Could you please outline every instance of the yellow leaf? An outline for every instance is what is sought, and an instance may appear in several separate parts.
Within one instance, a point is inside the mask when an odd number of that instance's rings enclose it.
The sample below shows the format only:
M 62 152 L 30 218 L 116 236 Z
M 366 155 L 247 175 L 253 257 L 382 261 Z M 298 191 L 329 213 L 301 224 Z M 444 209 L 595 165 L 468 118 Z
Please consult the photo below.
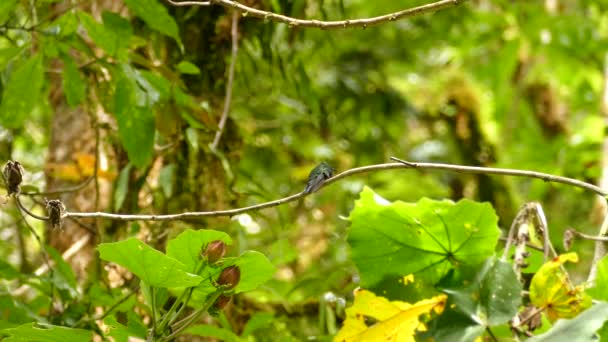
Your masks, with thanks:
M 424 326 L 418 319 L 420 315 L 432 312 L 441 313 L 447 299 L 447 295 L 441 295 L 412 304 L 399 301 L 390 301 L 369 291 L 360 289 L 355 291 L 355 300 L 352 306 L 346 310 L 346 319 L 342 328 L 334 338 L 334 342 L 367 342 L 380 341 L 384 342 L 391 341 L 399 342 L 414 341 L 415 330 L 425 330 Z M 375 319 L 376 323 L 370 326 L 366 325 L 366 319 Z
M 560 318 L 570 318 L 574 317 L 591 305 L 591 297 L 584 292 L 584 288 L 581 286 L 574 287 L 568 278 L 566 273 L 562 269 L 562 265 L 566 262 L 578 262 L 578 257 L 576 253 L 563 254 L 544 264 L 533 277 L 530 286 L 530 301 L 536 306 L 544 309 L 548 317 L 552 322 Z

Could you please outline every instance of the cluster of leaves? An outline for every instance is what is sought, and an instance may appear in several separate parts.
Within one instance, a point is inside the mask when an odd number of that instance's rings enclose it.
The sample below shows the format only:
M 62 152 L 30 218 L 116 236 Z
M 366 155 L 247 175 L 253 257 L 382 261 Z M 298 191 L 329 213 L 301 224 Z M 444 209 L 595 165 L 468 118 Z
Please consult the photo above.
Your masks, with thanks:
M 346 311 L 345 325 L 333 341 L 348 341 L 413 340 L 414 336 L 439 341 L 473 341 L 485 333 L 490 338 L 509 338 L 515 333 L 537 334 L 530 341 L 567 341 L 575 335 L 577 341 L 591 341 L 608 318 L 608 303 L 600 302 L 590 309 L 592 297 L 598 301 L 605 300 L 605 275 L 608 258 L 603 259 L 599 266 L 601 276 L 591 291 L 586 291 L 584 285 L 574 286 L 564 268 L 564 263 L 579 261 L 575 253 L 563 254 L 531 271 L 532 278 L 526 289 L 530 295 L 524 296 L 524 288 L 511 262 L 497 258 L 495 254 L 500 233 L 493 208 L 488 204 L 462 200 L 456 203 L 423 199 L 416 203 L 389 202 L 366 187 L 349 218 L 352 224 L 349 234 L 353 260 L 360 271 L 361 286 L 372 291 L 361 290 L 356 292 L 353 306 Z M 542 312 L 542 323 L 530 324 L 531 320 L 541 321 Z M 561 335 L 565 329 L 570 331 L 567 335 Z M 437 314 L 432 316 L 426 315 L 433 311 Z M 415 304 L 406 304 L 403 299 Z M 599 333 L 605 339 L 603 330 Z
M 2 263 L 0 277 L 4 279 L 16 279 L 32 286 L 39 280 L 44 282 L 35 286 L 41 293 L 39 306 L 48 305 L 49 286 L 56 285 L 61 296 L 60 301 L 66 305 L 65 311 L 54 316 L 55 321 L 49 322 L 31 313 L 41 310 L 30 305 L 28 310 L 8 297 L 4 298 L 7 304 L 0 313 L 3 314 L 1 335 L 8 336 L 7 340 L 27 340 L 54 341 L 62 339 L 75 340 L 76 336 L 89 340 L 94 332 L 123 341 L 130 336 L 144 338 L 148 335 L 158 341 L 169 340 L 185 330 L 207 311 L 216 312 L 225 306 L 231 295 L 253 290 L 272 276 L 277 271 L 263 254 L 247 250 L 237 257 L 223 257 L 225 246 L 233 243 L 227 233 L 211 230 L 194 230 L 188 229 L 168 242 L 166 255 L 133 238 L 113 243 L 100 244 L 98 248 L 101 259 L 121 265 L 138 277 L 144 298 L 144 305 L 132 300 L 122 302 L 113 298 L 119 290 L 104 290 L 99 286 L 91 287 L 86 294 L 79 290 L 72 270 L 57 253 L 50 249 L 52 255 L 58 266 L 53 278 L 47 281 L 43 278 L 22 275 L 8 264 Z M 78 316 L 85 313 L 84 308 L 88 305 L 103 306 L 114 305 L 101 316 L 91 317 Z M 143 310 L 155 320 L 148 330 L 133 309 Z M 102 320 L 107 327 L 103 333 L 95 324 L 94 320 Z M 21 321 L 34 319 L 34 323 L 17 325 Z M 196 309 L 185 316 L 187 307 Z M 167 302 L 171 296 L 177 298 L 171 303 Z M 126 314 L 126 324 L 120 323 Z M 52 325 L 57 322 L 66 326 Z

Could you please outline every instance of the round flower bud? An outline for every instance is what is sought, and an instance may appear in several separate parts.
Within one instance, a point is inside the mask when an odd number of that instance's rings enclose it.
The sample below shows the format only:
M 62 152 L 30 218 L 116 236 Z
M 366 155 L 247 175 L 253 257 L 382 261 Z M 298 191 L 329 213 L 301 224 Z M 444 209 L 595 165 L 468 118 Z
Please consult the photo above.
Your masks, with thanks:
M 218 284 L 226 287 L 226 290 L 230 290 L 236 287 L 240 280 L 240 270 L 238 266 L 233 265 L 226 268 L 222 271 L 217 281 Z
M 210 264 L 214 264 L 224 256 L 226 252 L 226 244 L 220 240 L 216 240 L 209 243 L 202 255 L 205 256 Z

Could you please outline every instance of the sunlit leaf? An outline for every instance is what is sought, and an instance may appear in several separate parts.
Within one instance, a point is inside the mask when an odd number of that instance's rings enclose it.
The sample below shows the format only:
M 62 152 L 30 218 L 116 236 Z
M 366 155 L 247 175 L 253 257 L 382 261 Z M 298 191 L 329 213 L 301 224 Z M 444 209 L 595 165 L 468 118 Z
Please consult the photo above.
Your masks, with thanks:
M 21 128 L 24 122 L 31 114 L 41 97 L 41 92 L 44 80 L 43 67 L 43 59 L 42 54 L 36 54 L 29 59 L 14 71 L 11 75 L 2 94 L 2 101 L 0 105 L 0 123 L 6 127 L 11 128 Z
M 72 58 L 68 56 L 68 57 L 63 58 L 64 65 L 63 76 L 63 88 L 66 98 L 68 104 L 73 107 L 79 105 L 84 99 L 87 85 L 83 80 L 80 74 L 78 67 Z
M 135 80 L 129 79 L 125 76 L 120 78 L 116 85 L 114 100 L 114 112 L 118 125 L 118 131 L 121 142 L 127 153 L 131 162 L 138 168 L 142 168 L 149 164 L 152 158 L 154 141 L 155 123 L 154 115 L 151 108 L 139 105 L 136 96 L 136 87 Z
M 156 250 L 136 238 L 131 238 L 126 240 L 113 243 L 104 243 L 99 245 L 100 258 L 104 260 L 113 262 L 126 268 L 148 284 L 155 287 L 185 287 L 194 286 L 201 282 L 201 276 L 186 272 L 186 267 L 183 263 Z
M 133 13 L 143 20 L 149 27 L 174 39 L 181 47 L 182 44 L 179 35 L 178 27 L 172 16 L 168 12 L 166 7 L 161 4 L 158 0 L 125 0 L 126 5 L 133 11 Z
M 416 203 L 406 203 L 399 201 L 390 203 L 366 187 L 361 193 L 350 216 L 352 224 L 349 232 L 348 241 L 352 249 L 352 257 L 360 272 L 362 286 L 375 289 L 390 298 L 398 296 L 406 285 L 402 281 L 404 276 L 413 274 L 418 282 L 412 286 L 420 285 L 419 281 L 432 285 L 439 281 L 450 269 L 464 265 L 477 265 L 493 254 L 500 232 L 497 226 L 497 218 L 491 206 L 487 203 L 478 203 L 463 199 L 457 203 L 422 199 Z
M 200 74 L 200 71 L 198 67 L 192 63 L 191 63 L 187 61 L 182 61 L 177 65 L 177 69 L 180 73 L 185 74 L 196 75 Z
M 44 342 L 77 341 L 91 341 L 93 334 L 93 332 L 89 330 L 78 329 L 61 326 L 52 325 L 37 323 L 29 323 L 10 329 L 2 330 L 2 333 L 10 336 L 2 340 L 6 342 L 27 342 L 31 341 Z
M 563 254 L 552 260 L 544 264 L 540 269 L 533 277 L 530 286 L 530 300 L 536 306 L 544 309 L 549 319 L 553 321 L 559 318 L 570 318 L 577 315 L 591 305 L 591 297 L 585 293 L 583 286 L 574 287 L 570 281 L 567 275 L 562 268 L 565 262 L 578 262 L 578 257 L 576 253 Z
M 356 290 L 355 295 L 355 300 L 352 306 L 346 309 L 346 319 L 341 330 L 334 338 L 334 342 L 383 341 L 414 341 L 415 330 L 424 329 L 424 325 L 419 320 L 419 315 L 432 313 L 442 313 L 447 297 L 446 295 L 441 295 L 412 304 L 399 301 L 391 301 L 366 290 Z M 366 325 L 366 318 L 375 319 L 376 323 L 370 326 Z
M 167 244 L 167 255 L 178 260 L 186 266 L 186 270 L 190 272 L 194 272 L 196 267 L 201 259 L 201 254 L 203 247 L 206 247 L 211 241 L 220 240 L 228 245 L 232 245 L 232 240 L 229 235 L 223 232 L 212 230 L 197 230 L 187 229 L 171 240 Z

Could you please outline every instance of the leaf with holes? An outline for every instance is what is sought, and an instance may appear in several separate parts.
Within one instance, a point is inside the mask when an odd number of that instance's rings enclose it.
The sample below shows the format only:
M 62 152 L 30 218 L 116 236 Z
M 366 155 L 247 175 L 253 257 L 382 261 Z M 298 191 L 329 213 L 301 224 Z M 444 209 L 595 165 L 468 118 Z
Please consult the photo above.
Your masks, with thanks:
M 493 254 L 500 232 L 497 225 L 498 218 L 490 204 L 463 200 L 456 203 L 449 201 L 436 201 L 424 198 L 416 203 L 389 202 L 366 187 L 362 192 L 349 218 L 352 223 L 349 233 L 348 241 L 352 249 L 352 257 L 360 272 L 362 287 L 373 289 L 377 292 L 389 297 L 403 296 L 405 291 L 418 296 L 428 294 L 436 283 L 451 270 L 462 265 L 477 265 Z M 410 274 L 414 275 L 415 283 L 410 287 L 403 278 Z M 412 293 L 405 287 L 416 288 Z

